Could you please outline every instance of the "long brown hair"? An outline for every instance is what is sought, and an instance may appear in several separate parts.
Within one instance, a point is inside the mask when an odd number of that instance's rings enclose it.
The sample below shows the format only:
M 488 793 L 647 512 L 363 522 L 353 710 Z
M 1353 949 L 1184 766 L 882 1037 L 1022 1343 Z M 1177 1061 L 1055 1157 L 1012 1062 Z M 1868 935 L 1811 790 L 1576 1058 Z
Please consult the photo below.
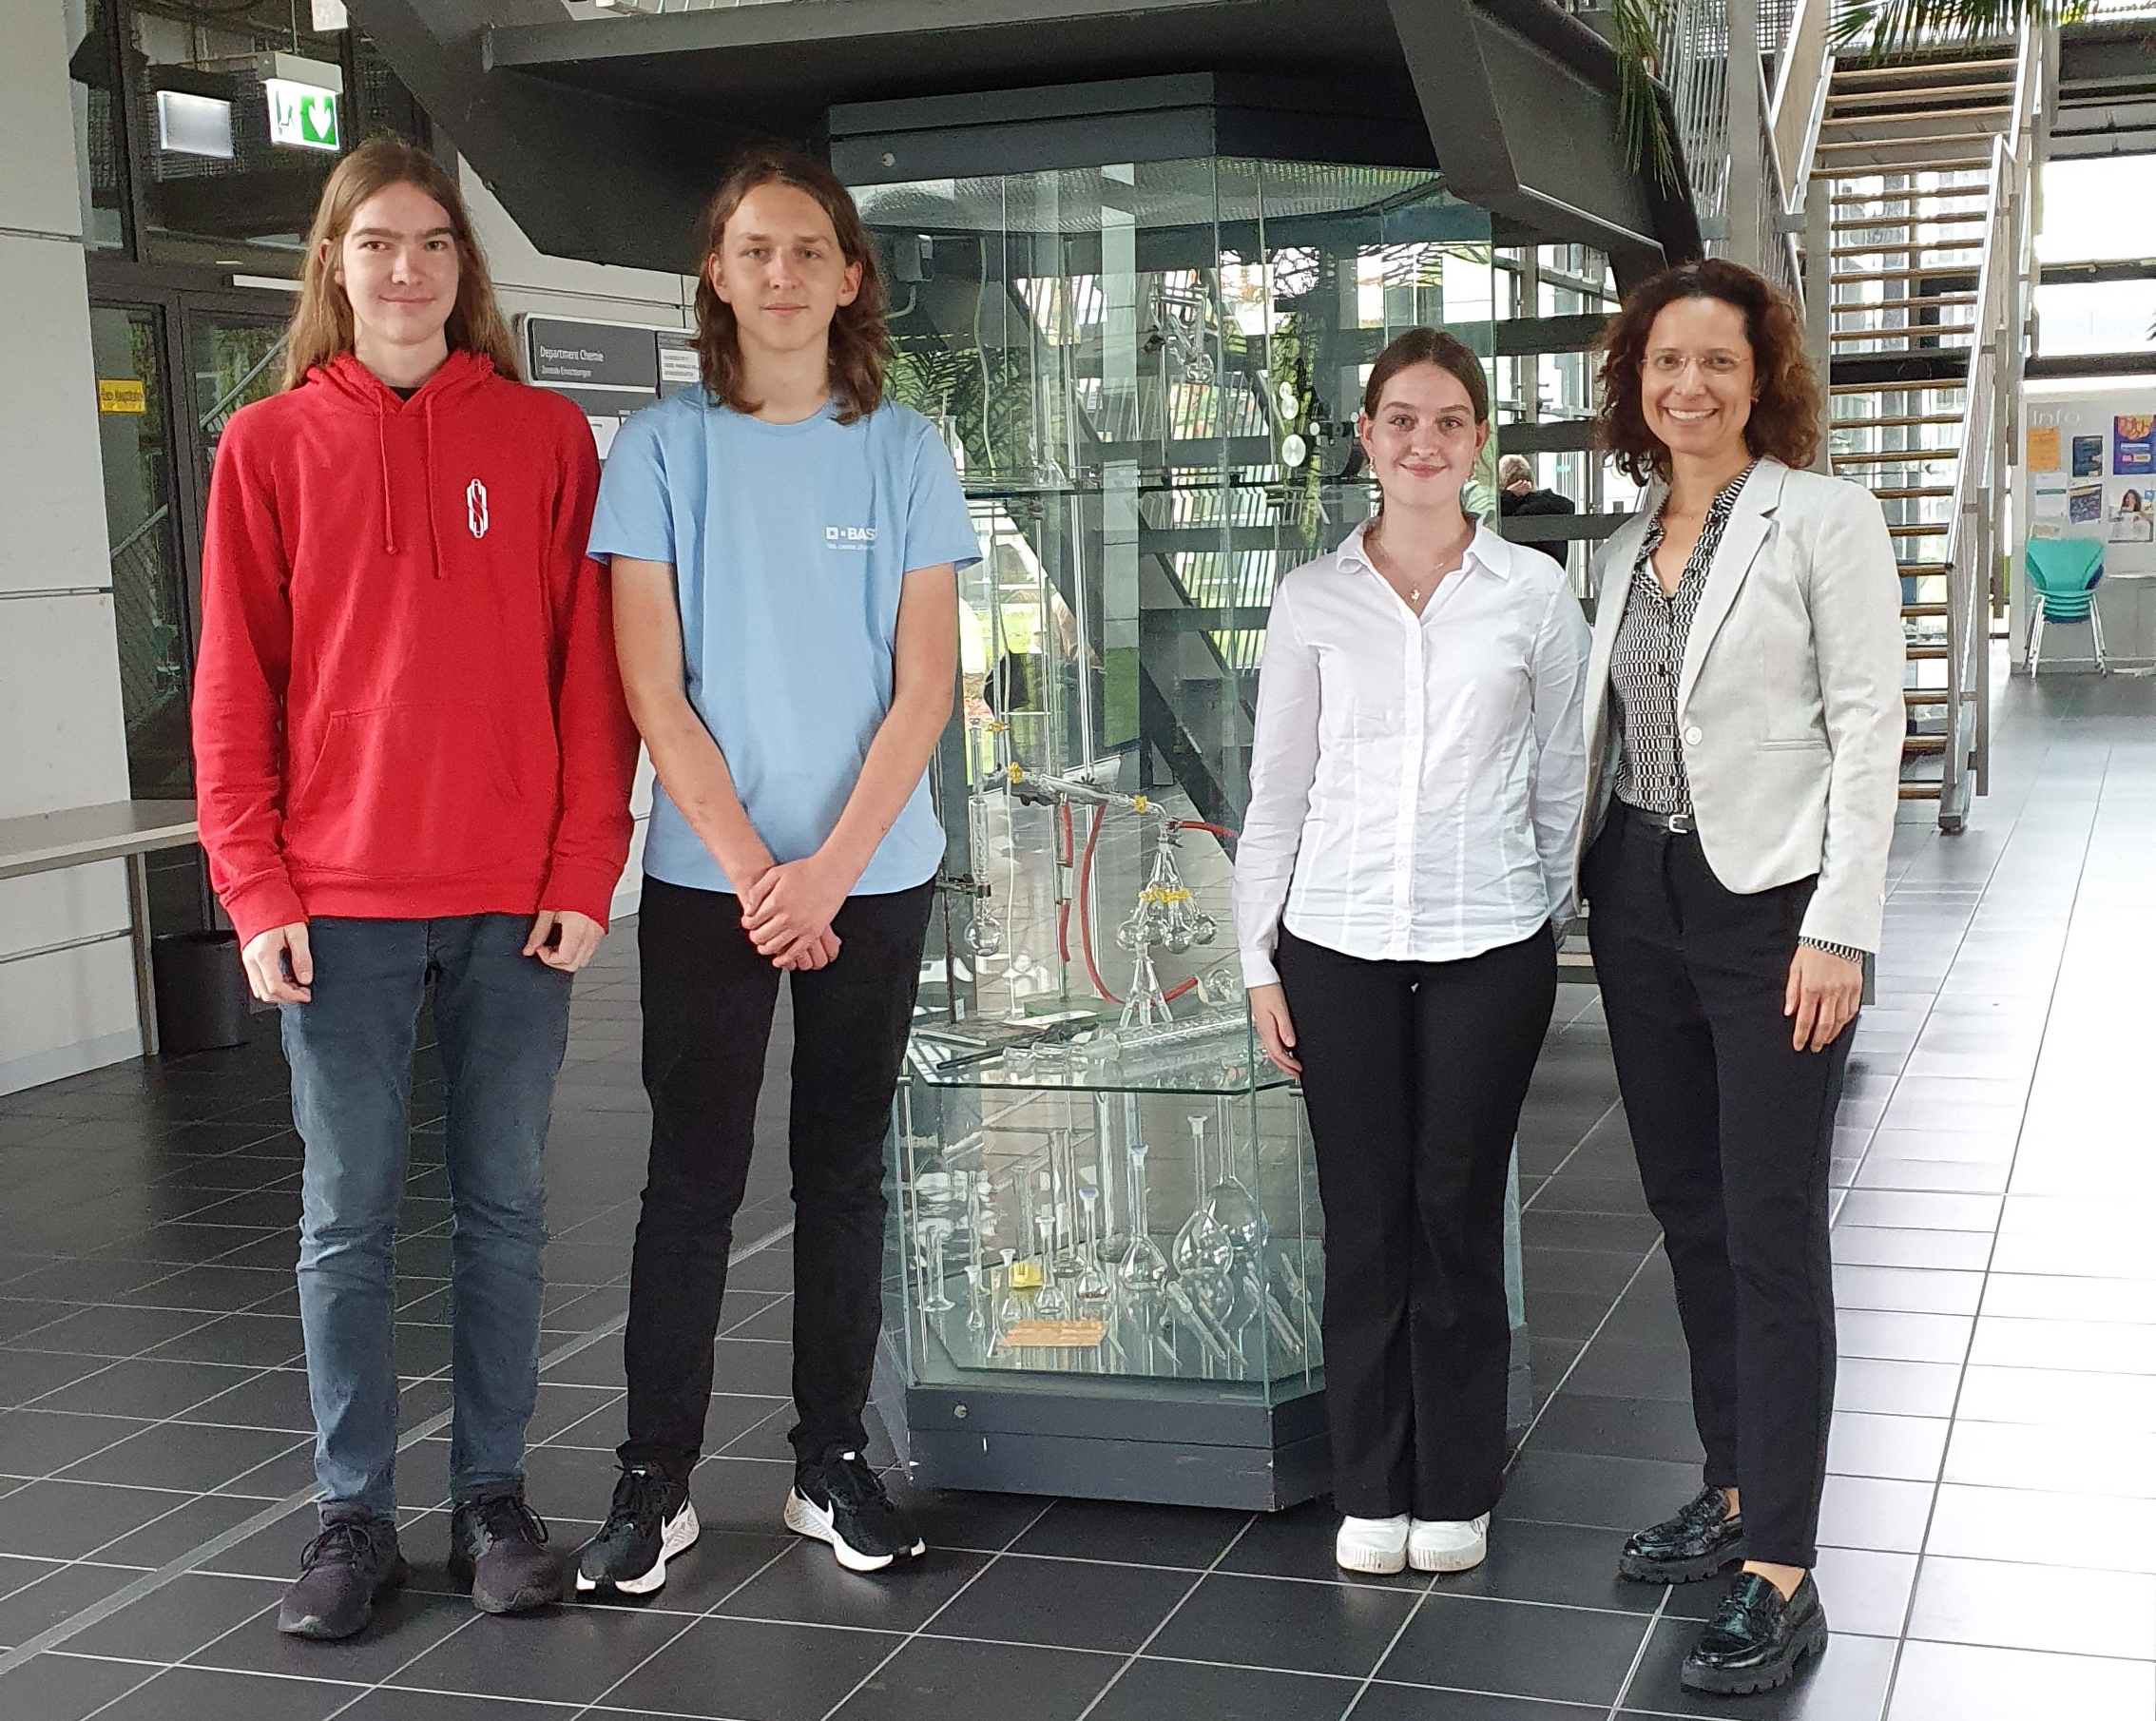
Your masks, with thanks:
M 1603 337 L 1604 358 L 1600 374 L 1603 403 L 1597 423 L 1597 442 L 1634 481 L 1670 477 L 1669 452 L 1647 426 L 1642 406 L 1642 370 L 1653 323 L 1664 307 L 1683 298 L 1715 298 L 1742 312 L 1758 392 L 1744 432 L 1747 448 L 1755 456 L 1772 456 L 1794 470 L 1810 468 L 1818 450 L 1823 394 L 1805 352 L 1800 315 L 1786 297 L 1754 270 L 1723 260 L 1708 259 L 1667 269 L 1636 288 L 1612 319 Z
M 500 307 L 463 199 L 449 172 L 430 154 L 400 139 L 382 135 L 360 144 L 337 164 L 324 187 L 308 238 L 300 289 L 289 326 L 281 389 L 292 389 L 303 381 L 309 370 L 353 349 L 355 337 L 352 305 L 336 274 L 341 243 L 360 207 L 383 189 L 405 183 L 437 203 L 448 215 L 458 255 L 458 293 L 444 332 L 451 350 L 472 350 L 489 358 L 499 376 L 521 382 L 523 372 L 516 345 Z
M 710 265 L 721 250 L 727 222 L 749 193 L 766 184 L 781 184 L 805 192 L 825 210 L 844 261 L 860 268 L 860 286 L 852 303 L 838 306 L 829 333 L 829 375 L 839 423 L 852 423 L 875 411 L 882 402 L 891 346 L 886 327 L 886 292 L 876 250 L 848 190 L 828 169 L 803 155 L 774 147 L 758 147 L 737 159 L 711 198 L 701 222 L 695 339 L 703 384 L 712 397 L 739 413 L 755 414 L 762 405 L 745 395 L 737 323 L 732 310 L 712 286 Z

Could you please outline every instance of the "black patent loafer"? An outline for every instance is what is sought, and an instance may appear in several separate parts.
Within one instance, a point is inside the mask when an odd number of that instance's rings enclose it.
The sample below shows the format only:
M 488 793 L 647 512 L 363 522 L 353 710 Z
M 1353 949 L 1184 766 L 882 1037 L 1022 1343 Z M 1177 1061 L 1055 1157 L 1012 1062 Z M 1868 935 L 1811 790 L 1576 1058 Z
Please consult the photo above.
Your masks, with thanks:
M 1640 1581 L 1671 1584 L 1688 1583 L 1712 1577 L 1742 1558 L 1742 1523 L 1741 1515 L 1728 1513 L 1724 1490 L 1706 1487 L 1673 1517 L 1629 1537 L 1618 1560 L 1620 1576 Z
M 1742 1572 L 1682 1666 L 1681 1682 L 1684 1689 L 1710 1694 L 1738 1695 L 1770 1691 L 1789 1681 L 1806 1657 L 1823 1651 L 1830 1634 L 1813 1577 L 1808 1573 L 1787 1601 L 1770 1580 L 1757 1574 Z

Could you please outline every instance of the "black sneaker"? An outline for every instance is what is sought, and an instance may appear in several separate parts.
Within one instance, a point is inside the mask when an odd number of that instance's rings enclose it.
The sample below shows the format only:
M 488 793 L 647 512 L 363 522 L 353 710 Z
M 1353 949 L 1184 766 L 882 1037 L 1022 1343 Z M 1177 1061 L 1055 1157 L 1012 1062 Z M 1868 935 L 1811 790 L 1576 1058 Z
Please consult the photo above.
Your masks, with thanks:
M 395 1520 L 363 1514 L 337 1518 L 325 1522 L 300 1557 L 301 1574 L 280 1603 L 277 1627 L 282 1634 L 320 1640 L 338 1640 L 356 1634 L 372 1621 L 375 1599 L 405 1582 L 410 1570 L 399 1549 Z
M 1708 1579 L 1742 1558 L 1743 1529 L 1741 1516 L 1729 1512 L 1726 1495 L 1721 1487 L 1706 1487 L 1669 1519 L 1634 1534 L 1627 1540 L 1619 1559 L 1619 1574 L 1627 1578 L 1665 1584 L 1680 1584 Z
M 509 1490 L 459 1503 L 452 1514 L 448 1572 L 453 1581 L 470 1586 L 473 1603 L 490 1615 L 522 1613 L 559 1601 L 563 1591 L 559 1557 L 543 1545 L 550 1538 L 547 1525 L 527 1503 L 521 1490 Z
M 1824 1650 L 1830 1634 L 1814 1580 L 1808 1573 L 1787 1601 L 1770 1580 L 1755 1573 L 1740 1573 L 1721 1605 L 1682 1665 L 1681 1683 L 1687 1690 L 1715 1694 L 1746 1694 L 1771 1690 L 1788 1682 L 1807 1655 Z
M 664 1585 L 666 1561 L 688 1550 L 697 1540 L 701 1531 L 685 1483 L 669 1480 L 655 1465 L 624 1465 L 606 1523 L 580 1555 L 576 1581 L 579 1594 L 605 1588 L 638 1595 L 655 1593 Z
M 879 1478 L 855 1452 L 844 1452 L 818 1464 L 799 1466 L 782 1516 L 788 1529 L 830 1543 L 840 1565 L 859 1573 L 883 1569 L 899 1557 L 919 1557 L 926 1545 L 909 1516 L 888 1496 Z

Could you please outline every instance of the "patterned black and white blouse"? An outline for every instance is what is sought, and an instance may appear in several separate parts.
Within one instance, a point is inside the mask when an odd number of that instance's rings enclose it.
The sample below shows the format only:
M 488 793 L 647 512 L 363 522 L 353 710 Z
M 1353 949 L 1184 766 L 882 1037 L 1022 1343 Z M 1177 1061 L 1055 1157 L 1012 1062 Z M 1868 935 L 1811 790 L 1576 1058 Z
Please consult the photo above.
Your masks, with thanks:
M 1651 561 L 1665 535 L 1660 515 L 1650 524 L 1634 565 L 1611 661 L 1611 686 L 1617 700 L 1621 744 L 1613 784 L 1615 797 L 1643 811 L 1662 815 L 1691 815 L 1694 810 L 1684 762 L 1677 719 L 1677 684 L 1692 622 L 1712 562 L 1742 489 L 1757 462 L 1735 477 L 1716 494 L 1674 594 L 1664 593 Z M 1856 948 L 1802 938 L 1803 942 L 1853 961 L 1867 954 Z
M 1617 798 L 1645 812 L 1689 816 L 1694 810 L 1683 758 L 1677 717 L 1677 684 L 1690 628 L 1712 561 L 1742 489 L 1755 467 L 1749 465 L 1715 495 L 1674 594 L 1664 594 L 1652 559 L 1665 535 L 1660 513 L 1649 526 L 1634 565 L 1611 660 L 1611 686 L 1616 697 L 1622 743 L 1613 785 Z

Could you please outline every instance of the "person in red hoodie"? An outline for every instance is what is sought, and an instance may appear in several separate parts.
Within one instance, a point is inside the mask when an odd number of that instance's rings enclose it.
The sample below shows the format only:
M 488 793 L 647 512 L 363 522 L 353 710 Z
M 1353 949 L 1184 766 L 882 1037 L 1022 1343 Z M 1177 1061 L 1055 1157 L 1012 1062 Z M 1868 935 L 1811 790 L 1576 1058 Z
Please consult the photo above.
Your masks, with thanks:
M 279 1629 L 300 1637 L 345 1638 L 368 1624 L 375 1598 L 406 1576 L 395 1525 L 395 1236 L 405 1184 L 416 1019 L 429 992 L 446 1088 L 446 1157 L 452 1209 L 453 1395 L 452 1568 L 485 1611 L 512 1613 L 559 1598 L 560 1569 L 524 1496 L 524 1433 L 535 1401 L 545 1233 L 541 1157 L 568 1030 L 571 977 L 596 952 L 630 839 L 628 791 L 637 750 L 615 665 L 606 572 L 584 554 L 599 478 L 592 436 L 574 404 L 526 385 L 458 192 L 433 157 L 385 139 L 357 147 L 331 174 L 310 237 L 280 394 L 239 412 L 224 433 L 213 475 L 204 545 L 204 623 L 193 710 L 201 837 L 257 998 L 279 1005 L 304 1160 L 299 1285 L 322 1521 L 279 1612 Z

